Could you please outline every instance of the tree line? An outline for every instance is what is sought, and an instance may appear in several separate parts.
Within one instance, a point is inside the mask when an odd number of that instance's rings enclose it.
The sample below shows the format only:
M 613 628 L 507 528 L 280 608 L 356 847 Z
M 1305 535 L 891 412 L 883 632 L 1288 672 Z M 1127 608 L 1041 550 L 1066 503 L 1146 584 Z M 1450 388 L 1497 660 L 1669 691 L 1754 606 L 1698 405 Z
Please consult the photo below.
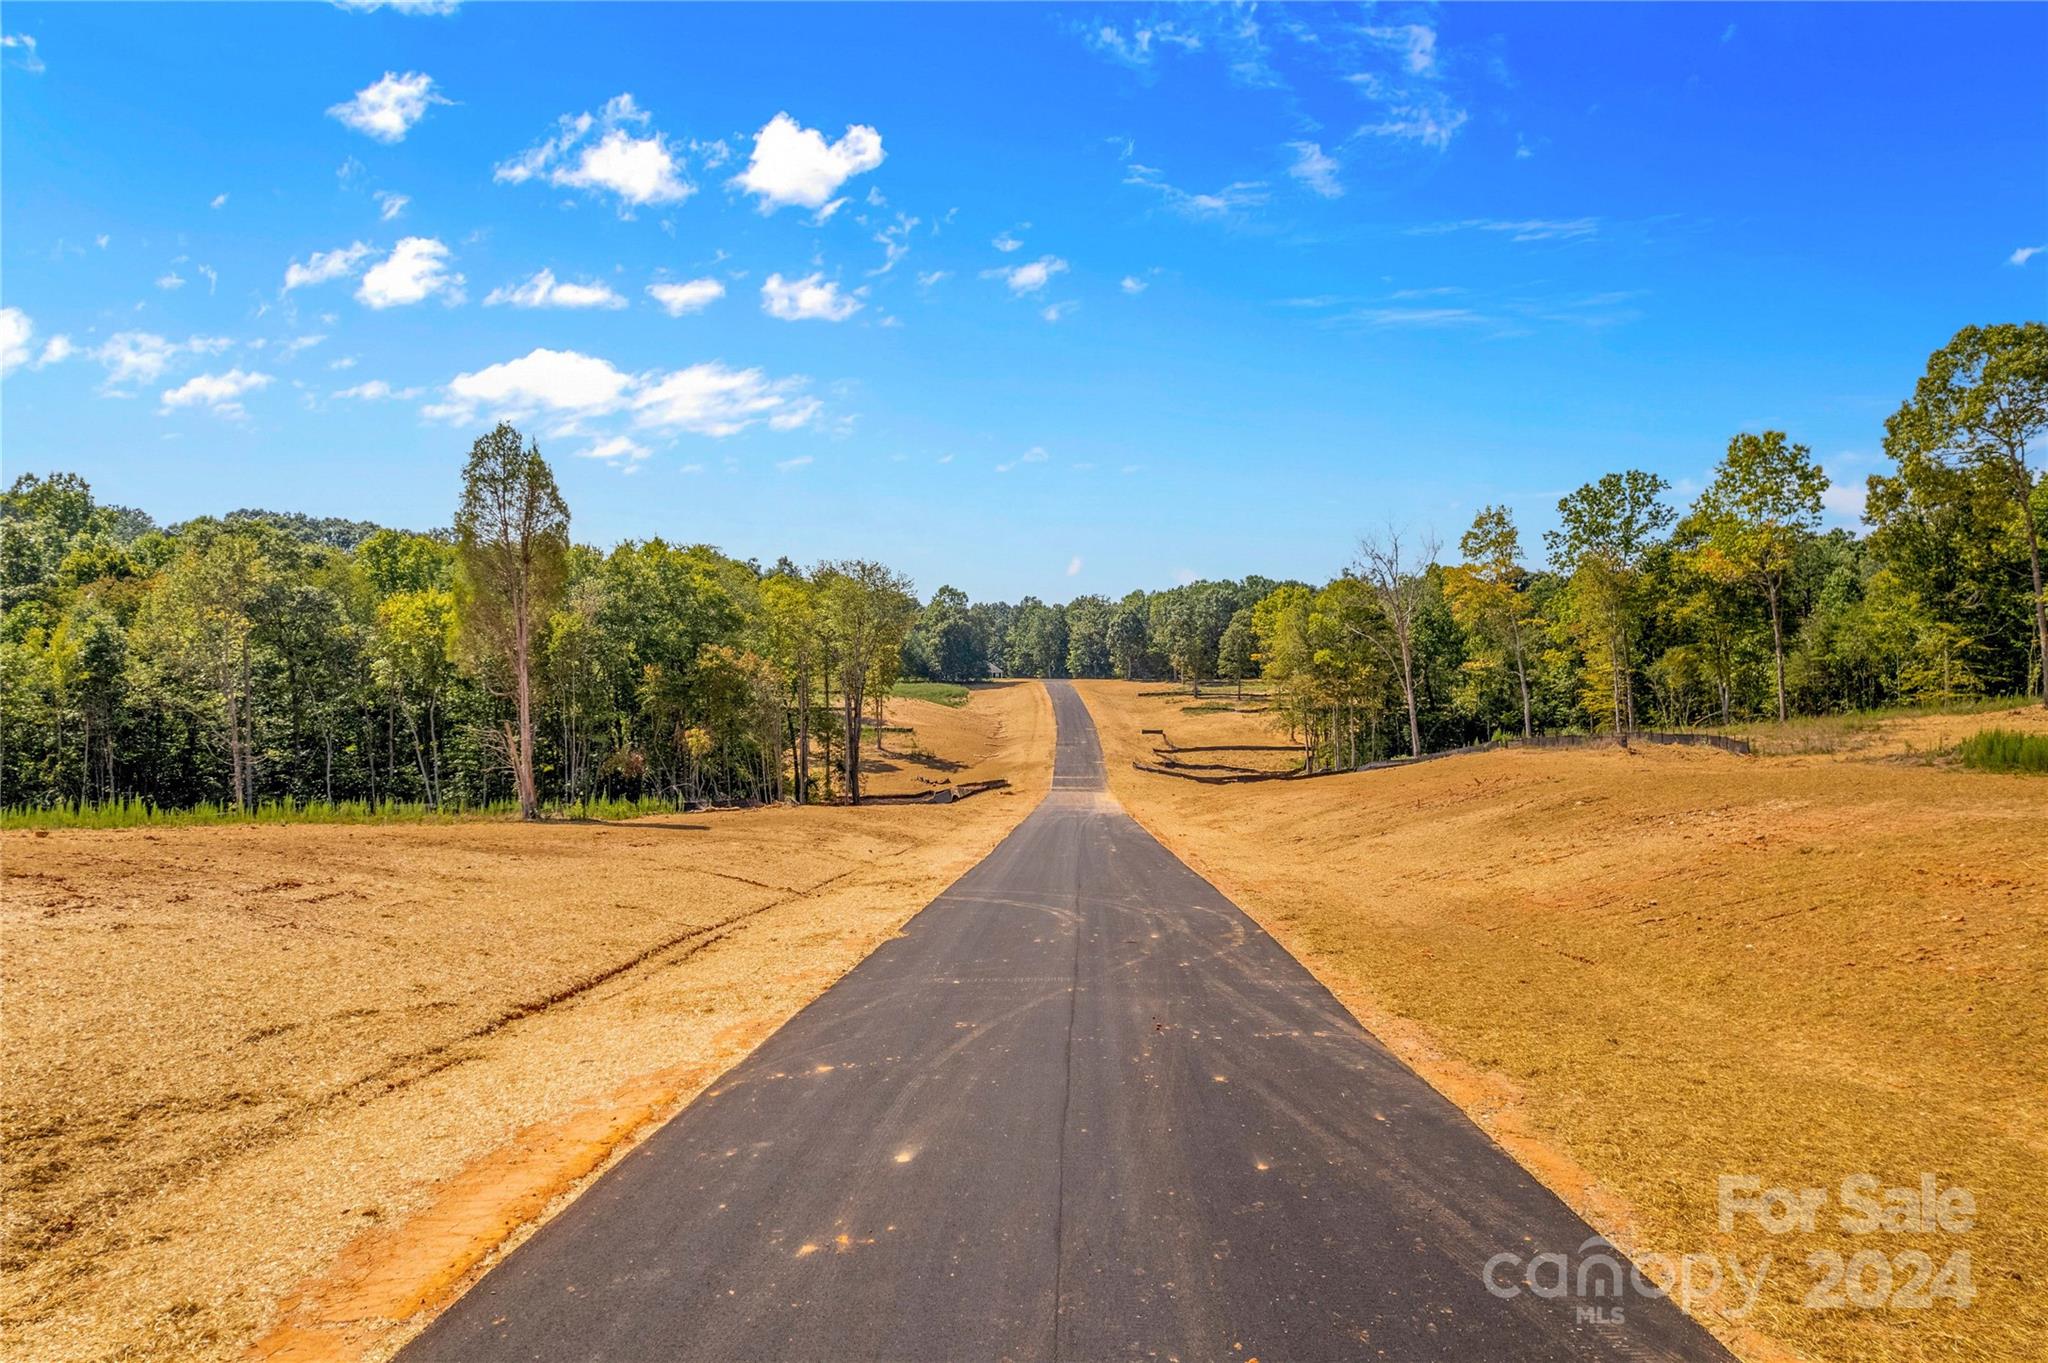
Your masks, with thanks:
M 1386 532 L 1367 538 L 1346 570 L 1321 585 L 1254 577 L 1065 603 L 975 604 L 944 590 L 918 615 L 904 655 L 912 674 L 959 681 L 999 674 L 1168 680 L 1190 686 L 1258 677 L 1313 765 L 1340 765 L 1536 732 L 1697 726 L 1990 695 L 2042 693 L 2042 658 L 2048 647 L 2041 542 L 2048 534 L 2048 488 L 2036 447 L 2048 430 L 2048 326 L 2028 324 L 1965 328 L 1930 358 L 1925 376 L 1885 426 L 1884 447 L 1895 470 L 1868 478 L 1863 533 L 1819 529 L 1828 480 L 1809 449 L 1778 430 L 1735 435 L 1702 493 L 1681 510 L 1662 476 L 1634 469 L 1607 474 L 1562 497 L 1536 565 L 1508 508 L 1481 508 L 1449 556 L 1432 540 Z
M 1255 681 L 1314 766 L 1342 765 L 1533 732 L 1690 726 L 1997 694 L 2041 694 L 2048 625 L 2041 584 L 2048 492 L 2035 447 L 2048 429 L 2048 326 L 2030 323 L 1959 331 L 1885 426 L 1892 471 L 1868 479 L 1864 533 L 1819 529 L 1825 477 L 1809 450 L 1782 431 L 1737 434 L 1701 495 L 1680 509 L 1662 477 L 1635 469 L 1603 475 L 1561 499 L 1538 563 L 1506 507 L 1482 508 L 1451 553 L 1428 538 L 1375 534 L 1346 569 L 1322 585 L 1255 577 L 1067 601 L 976 602 L 945 586 L 920 605 L 906 578 L 871 560 L 764 567 L 703 546 L 629 540 L 606 552 L 571 541 L 569 511 L 537 447 L 504 425 L 475 442 L 450 530 L 428 533 L 252 510 L 160 528 L 143 512 L 98 503 L 75 475 L 20 476 L 0 499 L 0 782 L 7 805 L 140 799 L 169 807 L 350 800 L 447 808 L 516 802 L 523 811 L 604 798 L 711 802 L 859 798 L 859 736 L 898 678 L 1115 677 L 1190 685 Z
M 676 802 L 859 798 L 859 734 L 899 675 L 904 638 L 919 606 L 906 578 L 864 559 L 764 569 L 704 546 L 628 540 L 607 553 L 571 542 L 569 511 L 537 446 L 504 424 L 474 443 L 452 529 L 424 535 L 351 522 L 248 510 L 162 529 L 137 510 L 98 504 L 77 476 L 18 477 L 0 503 L 0 769 L 9 805 L 140 799 L 166 807 L 355 801 L 460 809 L 513 801 L 530 818 L 544 805 L 617 798 Z

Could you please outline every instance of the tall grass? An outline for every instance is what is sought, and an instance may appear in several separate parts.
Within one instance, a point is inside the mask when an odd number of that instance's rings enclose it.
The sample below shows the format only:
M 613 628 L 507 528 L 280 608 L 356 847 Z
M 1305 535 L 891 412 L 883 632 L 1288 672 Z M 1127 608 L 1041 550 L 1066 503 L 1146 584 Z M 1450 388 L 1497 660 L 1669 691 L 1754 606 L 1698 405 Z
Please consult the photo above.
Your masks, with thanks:
M 1980 731 L 1962 742 L 1960 749 L 1961 760 L 1966 767 L 1995 772 L 2048 774 L 2048 735 L 1994 728 Z
M 894 686 L 891 693 L 894 697 L 927 701 L 957 708 L 965 705 L 971 696 L 969 688 L 960 684 L 926 681 L 899 681 Z
M 137 827 L 190 827 L 246 824 L 428 824 L 516 817 L 517 803 L 506 801 L 474 806 L 444 805 L 438 809 L 425 803 L 348 801 L 330 802 L 267 801 L 246 809 L 214 804 L 169 809 L 135 797 L 95 803 L 66 803 L 47 806 L 10 806 L 0 810 L 0 829 L 115 829 Z M 679 811 L 680 805 L 666 798 L 603 798 L 551 807 L 546 817 L 574 819 L 619 819 Z
M 2007 710 L 2030 703 L 2025 695 L 1961 699 L 1919 706 L 1897 706 L 1815 715 L 1795 715 L 1783 723 L 1768 719 L 1694 726 L 1692 731 L 1716 733 L 1749 741 L 1759 755 L 1793 755 L 1828 754 L 1859 746 L 1887 721 L 1940 715 L 1973 714 Z

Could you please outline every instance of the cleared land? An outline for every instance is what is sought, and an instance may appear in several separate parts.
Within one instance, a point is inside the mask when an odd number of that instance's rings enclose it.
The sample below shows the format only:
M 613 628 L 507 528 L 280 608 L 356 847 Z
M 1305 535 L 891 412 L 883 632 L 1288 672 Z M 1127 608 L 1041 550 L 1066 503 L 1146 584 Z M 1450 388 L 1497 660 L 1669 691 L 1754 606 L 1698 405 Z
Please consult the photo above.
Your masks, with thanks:
M 252 1345 L 279 1359 L 385 1354 L 413 1320 L 653 1121 L 670 1114 L 858 961 L 1002 838 L 1047 787 L 1054 729 L 1042 687 L 1021 683 L 977 688 L 965 707 L 893 701 L 887 752 L 873 759 L 877 789 L 925 790 L 933 780 L 1008 780 L 1009 786 L 955 805 L 722 811 L 611 824 L 236 827 L 5 835 L 0 901 L 6 1024 L 1 1050 L 6 1236 L 0 1323 L 9 1359 L 240 1358 Z
M 2048 780 L 1982 773 L 1929 757 L 1986 726 L 2048 731 L 2041 711 L 1890 719 L 1823 754 L 1745 759 L 1681 749 L 1504 752 L 1305 782 L 1213 787 L 1132 770 L 1162 727 L 1177 745 L 1275 741 L 1262 715 L 1184 712 L 1190 701 L 1140 684 L 1083 682 L 1118 797 L 1152 831 L 1263 923 L 1368 1025 L 1576 1208 L 1632 1253 L 1735 1255 L 1748 1272 L 1772 1256 L 1756 1306 L 1740 1319 L 1733 1284 L 1704 1319 L 1750 1359 L 2003 1360 L 2036 1356 L 2048 1325 L 2039 1276 L 2048 1253 Z M 1969 1251 L 1977 1299 L 1972 1307 L 1807 1310 L 1803 1299 L 1823 1280 L 1809 1253 Z M 1917 1186 L 1923 1172 L 1976 1193 L 1976 1229 L 1963 1233 L 1845 1235 L 1836 1225 L 1841 1180 L 1867 1171 L 1887 1185 Z M 1717 1225 L 1717 1177 L 1726 1173 L 1831 1195 L 1814 1233 L 1765 1234 L 1747 1217 L 1725 1234 Z

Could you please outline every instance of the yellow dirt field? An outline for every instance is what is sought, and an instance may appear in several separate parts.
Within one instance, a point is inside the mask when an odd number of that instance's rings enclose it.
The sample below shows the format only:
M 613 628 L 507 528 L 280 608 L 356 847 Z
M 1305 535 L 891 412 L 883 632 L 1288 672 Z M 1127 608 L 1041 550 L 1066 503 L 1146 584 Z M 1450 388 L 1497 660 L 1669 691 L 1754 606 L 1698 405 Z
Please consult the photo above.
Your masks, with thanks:
M 1902 720 L 1836 755 L 1743 759 L 1708 750 L 1505 751 L 1392 770 L 1285 783 L 1213 787 L 1132 770 L 1153 744 L 1138 731 L 1163 726 L 1177 744 L 1249 741 L 1246 716 L 1193 715 L 1136 683 L 1081 683 L 1101 733 L 1113 789 L 1138 818 L 1270 929 L 1366 1023 L 1568 1201 L 1633 1254 L 1735 1256 L 1747 1276 L 1771 1258 L 1753 1310 L 1732 1285 L 1697 1313 L 1751 1360 L 2013 1360 L 2044 1357 L 2048 1305 L 2048 780 L 1968 771 L 1925 756 L 1984 726 L 2048 729 L 2042 711 Z M 1976 1196 L 1972 1230 L 1848 1234 L 1840 1228 L 1842 1180 L 1869 1172 L 1884 1186 L 1961 1185 Z M 1814 1231 L 1768 1234 L 1748 1215 L 1720 1230 L 1716 1180 L 1724 1174 L 1829 1194 Z M 1858 1290 L 1869 1305 L 1810 1310 L 1805 1300 L 1827 1277 L 1809 1254 L 1877 1251 L 1899 1267 L 1888 1298 L 1870 1264 Z M 1907 1306 L 1918 1249 L 1939 1269 L 1954 1250 L 1968 1251 L 1975 1305 Z
M 1030 682 L 982 687 L 964 709 L 897 702 L 932 767 L 884 756 L 879 763 L 962 781 L 1007 778 L 1011 786 L 952 805 L 726 811 L 611 824 L 235 827 L 5 835 L 0 921 L 5 937 L 0 1140 L 4 1140 L 6 1232 L 0 1351 L 21 1360 L 382 1357 L 477 1267 L 653 1121 L 675 1110 L 892 933 L 1023 818 L 1048 784 L 1053 727 L 1043 688 Z

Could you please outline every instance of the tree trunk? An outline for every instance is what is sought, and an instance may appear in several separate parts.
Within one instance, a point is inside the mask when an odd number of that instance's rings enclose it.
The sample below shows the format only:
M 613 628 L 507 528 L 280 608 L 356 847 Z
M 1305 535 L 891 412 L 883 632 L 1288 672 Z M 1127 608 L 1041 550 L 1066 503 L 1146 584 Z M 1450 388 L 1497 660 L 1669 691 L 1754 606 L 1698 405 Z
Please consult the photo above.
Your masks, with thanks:
M 2027 525 L 2034 596 L 2034 609 L 2037 637 L 2041 651 L 2042 704 L 2048 708 L 2048 597 L 2044 597 L 2044 587 L 2039 534 L 2032 511 L 2030 496 L 2021 500 L 2022 518 Z
M 1516 626 L 1511 633 L 1515 656 L 1523 716 L 1523 736 L 1525 740 L 1533 737 L 1532 707 L 1526 671 L 1526 664 L 1519 630 Z
M 842 709 L 846 732 L 844 741 L 846 786 L 850 803 L 858 807 L 861 799 L 859 778 L 861 709 L 862 697 L 857 689 L 842 687 Z
M 1416 691 L 1413 677 L 1412 642 L 1405 631 L 1400 641 L 1400 649 L 1403 672 L 1403 683 L 1408 715 L 1412 757 L 1419 758 L 1422 754 Z
M 517 697 L 517 744 L 512 757 L 521 820 L 534 821 L 540 817 L 532 761 L 533 728 L 531 698 L 529 623 L 524 600 L 514 598 L 518 613 L 514 633 L 514 657 Z
M 1785 723 L 1788 717 L 1785 680 L 1784 647 L 1777 584 L 1773 579 L 1766 582 L 1766 592 L 1773 632 L 1777 705 L 1779 723 Z

